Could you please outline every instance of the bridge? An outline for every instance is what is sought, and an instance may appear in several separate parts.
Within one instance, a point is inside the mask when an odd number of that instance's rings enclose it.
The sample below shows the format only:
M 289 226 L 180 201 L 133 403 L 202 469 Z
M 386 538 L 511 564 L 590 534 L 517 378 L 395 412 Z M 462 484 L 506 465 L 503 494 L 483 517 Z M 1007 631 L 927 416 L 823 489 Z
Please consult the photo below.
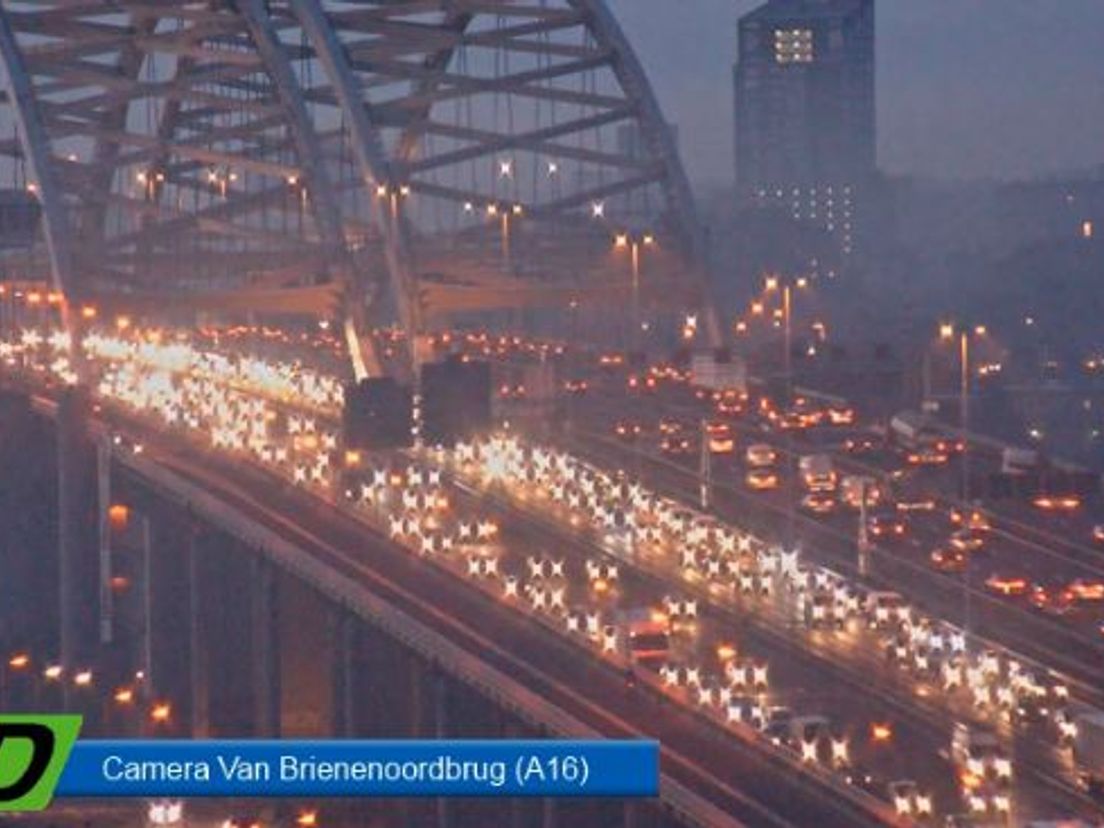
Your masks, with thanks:
M 1068 765 L 1068 714 L 1102 705 L 1099 664 L 1069 655 L 1073 647 L 1101 648 L 1083 633 L 1008 608 L 978 587 L 923 574 L 901 549 L 875 549 L 875 579 L 856 571 L 851 530 L 800 520 L 776 498 L 753 501 L 693 463 L 609 434 L 643 412 L 703 424 L 715 401 L 696 399 L 661 353 L 725 345 L 706 274 L 702 232 L 673 138 L 631 46 L 603 0 L 207 0 L 60 0 L 0 5 L 2 171 L 41 208 L 41 240 L 0 257 L 0 448 L 7 473 L 1 484 L 0 553 L 13 579 L 0 639 L 12 651 L 0 672 L 1 706 L 80 709 L 93 733 L 149 736 L 648 737 L 662 742 L 661 796 L 655 801 L 324 803 L 327 824 L 448 825 L 701 826 L 905 824 L 964 809 L 1006 820 L 1094 812 Z M 369 451 L 342 442 L 342 389 L 351 380 L 394 376 L 418 389 L 423 366 L 448 353 L 493 364 L 499 430 L 446 449 L 422 444 Z M 947 752 L 951 719 L 998 728 L 1016 762 L 1015 784 L 964 790 Z M 662 609 L 674 642 L 663 666 L 637 670 L 621 620 L 626 608 Z M 870 594 L 888 581 L 911 601 L 886 616 Z M 1073 546 L 1054 553 L 1089 578 L 1096 565 Z M 538 396 L 523 385 L 551 364 L 561 374 Z M 976 599 L 975 616 L 957 617 L 962 588 Z M 815 623 L 829 593 L 839 626 Z M 1046 722 L 1018 720 L 1042 695 Z M 777 453 L 794 456 L 793 443 L 768 437 Z M 695 507 L 707 487 L 712 508 Z

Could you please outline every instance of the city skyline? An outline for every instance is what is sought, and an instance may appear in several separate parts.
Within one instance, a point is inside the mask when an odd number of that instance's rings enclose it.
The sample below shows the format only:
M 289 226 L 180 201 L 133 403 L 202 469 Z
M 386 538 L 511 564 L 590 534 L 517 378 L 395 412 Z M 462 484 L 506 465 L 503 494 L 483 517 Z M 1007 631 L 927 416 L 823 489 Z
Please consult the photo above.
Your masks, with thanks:
M 1104 93 L 1084 91 L 1104 89 L 1104 63 L 1095 58 L 1104 26 L 1104 6 L 1088 1 L 978 0 L 966 6 L 950 0 L 930 0 L 922 5 L 891 0 L 877 2 L 877 52 L 878 166 L 887 173 L 951 179 L 1012 179 L 1044 176 L 1096 166 L 1104 161 L 1094 126 L 1104 114 Z M 663 112 L 687 137 L 681 148 L 693 185 L 729 186 L 733 183 L 732 68 L 736 58 L 736 26 L 738 18 L 762 4 L 761 0 L 697 0 L 693 3 L 660 3 L 655 0 L 609 0 L 654 85 Z M 1034 42 L 1047 44 L 1047 50 L 1032 51 Z M 993 141 L 993 128 L 1000 129 L 1000 141 Z M 969 83 L 958 82 L 969 71 Z

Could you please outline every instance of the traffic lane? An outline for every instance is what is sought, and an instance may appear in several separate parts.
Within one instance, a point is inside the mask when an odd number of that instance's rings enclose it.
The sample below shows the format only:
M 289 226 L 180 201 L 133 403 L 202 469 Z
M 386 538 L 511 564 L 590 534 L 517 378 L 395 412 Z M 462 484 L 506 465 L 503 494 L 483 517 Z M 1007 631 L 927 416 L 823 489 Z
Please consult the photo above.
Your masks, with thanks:
M 893 701 L 897 703 L 894 720 L 917 723 L 916 732 L 925 731 L 937 754 L 946 754 L 950 731 L 946 717 L 946 709 L 925 703 L 914 695 L 917 688 L 899 672 L 893 671 L 882 661 L 867 657 L 879 648 L 868 643 L 857 643 L 854 648 L 841 647 L 836 635 L 819 633 L 806 637 L 798 635 L 794 640 L 788 640 L 778 632 L 784 629 L 798 631 L 792 619 L 764 611 L 732 614 L 731 608 L 717 611 L 723 616 L 765 624 L 760 630 L 770 630 L 768 649 L 773 652 L 788 648 L 801 654 L 801 662 L 807 662 L 809 653 L 821 654 L 820 668 L 813 671 L 819 675 L 834 674 L 852 684 L 851 692 L 864 699 L 883 686 L 890 690 L 879 697 L 887 708 Z M 1029 770 L 1016 795 L 1019 813 L 1046 816 L 1061 808 L 1070 813 L 1084 804 L 1079 796 L 1069 790 L 1057 777 L 1062 776 L 1061 757 L 1031 734 L 1017 734 L 1012 740 L 1011 751 L 1025 762 Z M 861 677 L 859 681 L 842 671 L 826 668 L 834 662 L 857 659 L 859 669 L 853 672 Z M 943 784 L 936 794 L 944 802 L 954 800 L 953 774 L 949 773 L 940 780 Z M 659 580 L 661 588 L 669 590 L 676 579 L 666 572 Z M 928 707 L 930 715 L 925 718 L 918 715 L 922 707 Z M 905 702 L 890 698 L 889 692 L 896 692 Z M 745 634 L 750 627 L 745 623 L 739 627 Z M 964 718 L 971 719 L 975 716 L 970 712 Z M 927 773 L 919 779 L 931 778 Z M 548 518 L 561 517 L 552 513 Z
M 378 538 L 371 544 L 364 527 L 333 508 L 273 477 L 240 464 L 229 465 L 222 458 L 191 453 L 185 456 L 170 451 L 157 457 L 183 475 L 314 552 L 344 574 L 404 608 L 469 650 L 473 655 L 513 675 L 521 676 L 535 691 L 610 736 L 643 734 L 663 742 L 666 771 L 728 812 L 753 824 L 878 824 L 846 804 L 813 788 L 809 782 L 778 770 L 755 751 L 708 726 L 689 712 L 640 692 L 627 692 L 621 676 L 507 607 L 492 601 L 449 574 L 429 567 Z M 477 631 L 495 630 L 493 642 Z M 475 627 L 454 619 L 479 619 Z M 773 812 L 783 816 L 771 823 Z
M 1104 643 L 1092 615 L 1085 613 L 1062 619 L 1040 615 L 1024 604 L 1008 602 L 997 626 L 981 628 L 984 635 L 997 640 L 1005 640 L 1013 649 L 1024 650 L 1019 636 L 1008 637 L 1003 619 L 1019 613 L 1018 627 L 1036 629 L 1040 653 L 1049 651 L 1056 666 L 1099 685 L 1104 673 L 1104 665 L 1097 670 L 1079 660 L 1070 660 L 1070 647 L 1099 651 L 1104 657 Z M 932 515 L 931 529 L 920 534 L 920 547 L 928 546 L 926 554 L 904 553 L 893 545 L 876 548 L 875 556 L 883 560 L 892 555 L 900 555 L 906 571 L 921 573 L 921 582 L 928 583 L 948 580 L 948 576 L 933 571 L 927 565 L 929 552 L 946 544 L 951 526 L 945 534 L 938 528 L 939 519 Z M 1012 546 L 996 554 L 998 544 L 991 544 L 990 563 L 983 563 L 983 573 L 971 572 L 972 594 L 979 605 L 991 606 L 996 599 L 981 586 L 990 574 L 1016 574 L 1024 559 L 1023 544 Z M 833 544 L 852 544 L 850 550 L 834 550 L 836 559 L 843 558 L 846 565 L 853 565 L 857 555 L 853 545 L 855 535 L 842 538 L 832 525 L 809 519 L 805 514 L 794 522 L 803 526 L 800 536 L 808 542 L 822 543 L 831 535 Z M 758 503 L 766 503 L 786 518 L 786 525 L 780 528 L 788 531 L 789 511 L 786 500 L 788 488 L 792 487 L 797 498 L 801 493 L 791 474 L 780 471 L 786 479 L 777 490 L 759 498 Z M 752 509 L 741 515 L 746 527 L 777 537 L 781 536 L 778 523 L 763 512 Z M 641 460 L 639 445 L 648 443 L 640 439 L 636 445 L 624 444 L 623 450 L 629 457 L 610 457 L 618 467 L 637 470 Z M 961 618 L 963 608 L 942 602 L 934 606 L 947 617 Z M 696 477 L 698 469 L 689 467 L 693 458 L 673 458 L 690 475 Z M 716 486 L 723 490 L 727 485 L 722 478 L 723 467 L 713 477 Z M 739 487 L 727 487 L 740 500 L 751 494 Z M 901 591 L 909 592 L 915 585 L 910 579 L 899 581 Z M 698 493 L 684 490 L 681 495 L 697 498 Z M 1071 640 L 1062 641 L 1063 627 Z M 1067 573 L 1071 579 L 1078 576 L 1072 571 Z M 819 544 L 807 548 L 818 550 Z M 930 522 L 920 519 L 921 526 Z
M 772 428 L 764 428 L 762 423 L 748 422 L 746 417 L 722 417 L 717 418 L 728 423 L 736 430 L 757 440 L 771 445 L 781 454 L 804 454 L 823 451 L 834 455 L 837 467 L 846 472 L 886 477 L 900 475 L 896 482 L 900 485 L 922 486 L 922 492 L 945 500 L 949 506 L 958 505 L 955 498 L 944 493 L 957 493 L 961 479 L 961 463 L 955 459 L 938 466 L 914 466 L 902 461 L 902 451 L 886 446 L 858 454 L 840 450 L 840 434 L 863 433 L 861 428 L 818 427 L 793 431 L 782 431 Z M 1047 541 L 1062 548 L 1072 563 L 1098 567 L 1104 560 L 1099 549 L 1070 541 L 1068 536 L 1089 538 L 1095 521 L 1078 527 L 1065 537 L 1036 524 L 1043 515 L 1037 511 L 1034 515 L 1021 515 L 1012 525 L 1030 536 L 1043 534 Z M 668 394 L 655 393 L 650 397 L 665 411 L 672 412 L 674 416 L 697 418 L 711 416 L 711 408 L 696 400 L 679 401 Z M 593 399 L 600 415 L 615 416 L 621 403 L 615 396 L 599 397 Z M 969 452 L 972 473 L 979 474 L 977 453 Z M 1013 543 L 1021 542 L 1013 530 L 1008 540 Z M 1006 510 L 989 508 L 997 515 Z M 999 454 L 992 454 L 992 459 L 999 461 Z M 999 462 L 991 470 L 999 470 Z
M 1017 798 L 1023 813 L 1033 813 L 1044 816 L 1055 813 L 1096 813 L 1092 806 L 1071 785 L 1068 754 L 1057 751 L 1031 731 L 1016 734 L 1013 740 L 1013 754 L 1030 764 L 1032 782 L 1018 790 Z M 906 680 L 897 682 L 905 694 L 905 701 L 927 711 L 935 721 L 941 721 L 949 740 L 949 723 L 946 709 L 911 695 L 913 691 Z M 836 656 L 859 658 L 860 675 L 868 682 L 877 680 L 880 672 L 878 664 L 863 660 L 863 653 L 841 653 L 836 649 Z M 894 679 L 900 679 L 900 674 L 893 673 Z M 892 688 L 892 679 L 887 687 Z M 974 718 L 971 714 L 963 718 Z M 683 500 L 687 493 L 683 491 Z
M 944 802 L 953 788 L 953 775 L 939 757 L 947 734 L 915 726 L 915 722 L 901 719 L 895 706 L 886 702 L 874 689 L 823 669 L 823 660 L 811 658 L 802 646 L 779 647 L 778 635 L 768 637 L 743 617 L 716 612 L 710 607 L 703 609 L 694 631 L 675 634 L 681 660 L 719 674 L 724 674 L 716 652 L 721 644 L 735 647 L 740 657 L 769 663 L 771 704 L 792 706 L 798 715 L 824 714 L 853 738 L 859 764 L 876 760 L 879 768 L 892 773 L 890 778 L 913 778 Z M 481 513 L 497 518 L 504 549 L 525 549 L 534 557 L 561 560 L 571 588 L 568 597 L 581 598 L 584 608 L 612 613 L 616 608 L 659 608 L 666 597 L 688 595 L 674 576 L 663 580 L 640 575 L 632 561 L 599 548 L 593 536 L 581 530 L 551 529 L 544 523 L 533 522 L 522 509 L 500 509 L 498 498 L 460 495 Z M 617 586 L 596 595 L 585 580 L 585 563 L 598 557 L 611 558 L 620 564 Z M 873 723 L 900 721 L 900 751 L 867 739 Z M 568 512 L 527 494 L 525 502 L 561 527 L 570 526 Z M 791 605 L 788 615 L 777 615 L 770 624 L 797 631 L 796 611 Z M 524 574 L 524 561 L 500 558 L 499 566 L 505 573 Z M 874 666 L 886 676 L 888 667 L 880 662 Z
M 1033 659 L 1062 670 L 1077 681 L 1082 695 L 1095 703 L 1104 702 L 1104 663 L 1084 657 L 1086 643 L 1076 636 L 1076 631 L 996 598 L 974 586 L 971 590 L 972 627 L 979 635 L 1003 643 Z M 905 593 L 919 595 L 921 605 L 932 614 L 961 624 L 964 619 L 964 581 L 932 571 L 923 560 L 912 559 L 875 547 L 872 554 L 877 579 Z M 691 503 L 698 497 L 696 473 L 635 452 L 631 460 L 624 456 L 629 447 L 575 433 L 573 446 L 583 454 L 620 468 L 638 462 L 650 485 L 660 492 Z M 788 519 L 788 509 L 735 487 L 715 483 L 715 488 L 729 496 L 715 498 L 714 509 L 725 520 L 775 538 L 783 533 L 778 521 Z M 853 534 L 842 534 L 801 514 L 794 514 L 793 525 L 805 554 L 814 560 L 854 574 L 858 562 Z

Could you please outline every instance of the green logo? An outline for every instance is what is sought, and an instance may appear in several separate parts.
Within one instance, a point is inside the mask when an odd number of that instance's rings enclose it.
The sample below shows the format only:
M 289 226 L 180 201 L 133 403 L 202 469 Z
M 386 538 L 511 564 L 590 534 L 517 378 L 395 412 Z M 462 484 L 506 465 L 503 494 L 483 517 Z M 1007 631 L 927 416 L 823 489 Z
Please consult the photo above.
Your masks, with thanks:
M 81 725 L 82 717 L 78 715 L 33 715 L 0 715 L 0 811 L 40 811 L 48 806 Z

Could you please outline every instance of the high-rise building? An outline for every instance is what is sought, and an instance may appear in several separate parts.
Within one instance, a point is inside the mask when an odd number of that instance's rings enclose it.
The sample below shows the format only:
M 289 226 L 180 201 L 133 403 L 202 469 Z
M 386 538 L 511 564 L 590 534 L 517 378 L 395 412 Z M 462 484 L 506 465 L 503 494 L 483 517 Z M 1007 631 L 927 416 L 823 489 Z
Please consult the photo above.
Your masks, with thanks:
M 857 208 L 862 193 L 873 181 L 875 170 L 874 0 L 770 0 L 739 20 L 738 59 L 734 69 L 736 181 L 741 202 L 783 207 L 797 220 L 818 225 L 838 239 L 842 252 L 850 253 L 854 245 Z

